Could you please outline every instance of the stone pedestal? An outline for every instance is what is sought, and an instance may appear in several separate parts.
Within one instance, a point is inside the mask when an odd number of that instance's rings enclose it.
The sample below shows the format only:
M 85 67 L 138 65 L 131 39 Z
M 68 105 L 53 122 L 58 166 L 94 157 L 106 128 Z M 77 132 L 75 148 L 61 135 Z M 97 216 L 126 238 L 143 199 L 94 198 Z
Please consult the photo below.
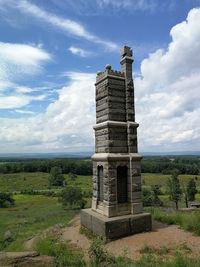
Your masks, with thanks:
M 86 209 L 81 211 L 81 225 L 89 229 L 96 234 L 105 237 L 106 239 L 113 240 L 122 237 L 138 233 L 149 231 L 151 231 L 152 227 L 151 215 L 148 213 L 142 213 L 135 215 L 130 214 L 128 215 L 118 216 L 109 218 L 100 214 L 96 212 L 91 209 Z

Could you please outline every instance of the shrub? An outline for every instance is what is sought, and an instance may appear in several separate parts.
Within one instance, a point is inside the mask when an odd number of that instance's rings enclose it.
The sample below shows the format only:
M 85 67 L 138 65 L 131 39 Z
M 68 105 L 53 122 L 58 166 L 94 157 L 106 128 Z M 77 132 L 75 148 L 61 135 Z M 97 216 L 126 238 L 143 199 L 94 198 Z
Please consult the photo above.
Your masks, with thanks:
M 71 173 L 68 173 L 68 177 L 73 181 L 75 181 L 77 179 L 77 175 L 73 173 L 69 172 Z
M 4 234 L 3 238 L 0 239 L 0 251 L 4 249 L 8 246 L 15 240 L 16 236 L 9 230 L 7 230 Z
M 86 202 L 83 197 L 83 194 L 80 188 L 74 187 L 68 187 L 64 189 L 63 189 L 59 198 L 59 201 L 65 206 L 70 206 L 71 208 L 73 207 L 84 208 L 86 203 Z
M 178 208 L 178 202 L 180 201 L 182 192 L 179 179 L 178 176 L 178 171 L 176 170 L 175 169 L 172 173 L 171 178 L 168 179 L 168 184 L 170 200 L 171 200 L 175 203 L 176 207 L 177 210 Z
M 56 264 L 55 266 L 58 267 L 65 267 L 69 266 L 80 267 L 85 267 L 86 265 L 84 259 L 83 261 L 83 256 L 81 252 L 75 247 L 73 247 L 66 243 L 58 243 L 57 240 L 47 238 L 45 239 L 41 239 L 36 245 L 36 250 L 42 255 L 54 256 Z
M 62 169 L 59 167 L 52 167 L 50 172 L 49 181 L 50 186 L 63 186 L 65 181 L 64 179 L 64 175 L 62 173 Z
M 188 200 L 190 201 L 194 201 L 195 199 L 195 194 L 197 193 L 196 184 L 194 179 L 190 179 L 187 185 L 187 190 Z
M 89 249 L 89 256 L 91 261 L 94 266 L 103 267 L 110 266 L 114 266 L 114 265 L 116 261 L 114 257 L 110 255 L 104 250 L 103 245 L 105 244 L 105 240 L 101 237 L 96 237 L 91 244 L 90 248 Z
M 146 206 L 152 206 L 154 201 L 154 196 L 152 191 L 150 187 L 146 186 L 143 186 L 142 191 L 142 195 L 143 205 Z
M 12 196 L 12 194 L 8 193 L 6 193 L 0 192 L 0 208 L 3 208 L 14 205 L 14 200 Z

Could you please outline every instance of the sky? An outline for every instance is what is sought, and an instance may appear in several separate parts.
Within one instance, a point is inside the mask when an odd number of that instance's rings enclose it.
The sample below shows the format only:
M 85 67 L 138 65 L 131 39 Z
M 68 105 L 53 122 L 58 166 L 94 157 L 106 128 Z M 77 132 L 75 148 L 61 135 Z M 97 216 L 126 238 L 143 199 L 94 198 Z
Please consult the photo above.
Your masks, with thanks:
M 108 63 L 116 70 L 120 70 L 120 48 L 125 45 L 132 47 L 134 59 L 133 71 L 135 90 L 136 120 L 140 125 L 138 130 L 139 152 L 200 151 L 200 0 L 46 0 L 0 0 L 0 153 L 27 152 L 85 152 L 94 150 L 94 137 L 93 126 L 95 122 L 95 89 L 94 84 L 97 71 L 103 71 Z

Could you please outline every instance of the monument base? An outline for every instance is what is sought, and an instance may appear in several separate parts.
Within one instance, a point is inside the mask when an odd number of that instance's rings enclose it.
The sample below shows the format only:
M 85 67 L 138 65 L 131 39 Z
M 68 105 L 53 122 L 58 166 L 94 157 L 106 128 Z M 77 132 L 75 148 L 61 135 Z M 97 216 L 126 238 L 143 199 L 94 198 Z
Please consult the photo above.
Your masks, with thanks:
M 93 233 L 106 237 L 106 239 L 110 239 L 111 240 L 130 235 L 143 232 L 150 231 L 151 231 L 152 227 L 152 223 L 151 216 L 149 213 L 144 213 L 133 215 L 132 214 L 128 215 L 118 216 L 109 218 L 100 214 L 96 212 L 91 209 L 85 209 L 81 211 L 81 225 L 87 228 L 93 232 Z

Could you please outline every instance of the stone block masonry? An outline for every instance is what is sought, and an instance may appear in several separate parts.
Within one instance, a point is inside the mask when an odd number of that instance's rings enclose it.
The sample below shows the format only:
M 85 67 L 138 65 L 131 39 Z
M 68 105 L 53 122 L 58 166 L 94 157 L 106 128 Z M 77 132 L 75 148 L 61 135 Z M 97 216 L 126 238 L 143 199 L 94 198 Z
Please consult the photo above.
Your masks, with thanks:
M 134 94 L 134 87 L 132 75 L 132 50 L 126 46 L 121 49 L 121 71 L 112 70 L 111 65 L 106 65 L 105 71 L 97 73 L 96 84 L 96 125 L 94 126 L 95 136 L 95 153 L 92 158 L 93 162 L 93 185 L 92 208 L 81 211 L 81 224 L 96 233 L 104 236 L 109 239 L 113 239 L 128 235 L 151 230 L 151 214 L 143 213 L 142 206 L 141 179 L 141 162 L 142 156 L 138 154 L 137 135 L 137 128 L 139 125 L 135 121 Z

